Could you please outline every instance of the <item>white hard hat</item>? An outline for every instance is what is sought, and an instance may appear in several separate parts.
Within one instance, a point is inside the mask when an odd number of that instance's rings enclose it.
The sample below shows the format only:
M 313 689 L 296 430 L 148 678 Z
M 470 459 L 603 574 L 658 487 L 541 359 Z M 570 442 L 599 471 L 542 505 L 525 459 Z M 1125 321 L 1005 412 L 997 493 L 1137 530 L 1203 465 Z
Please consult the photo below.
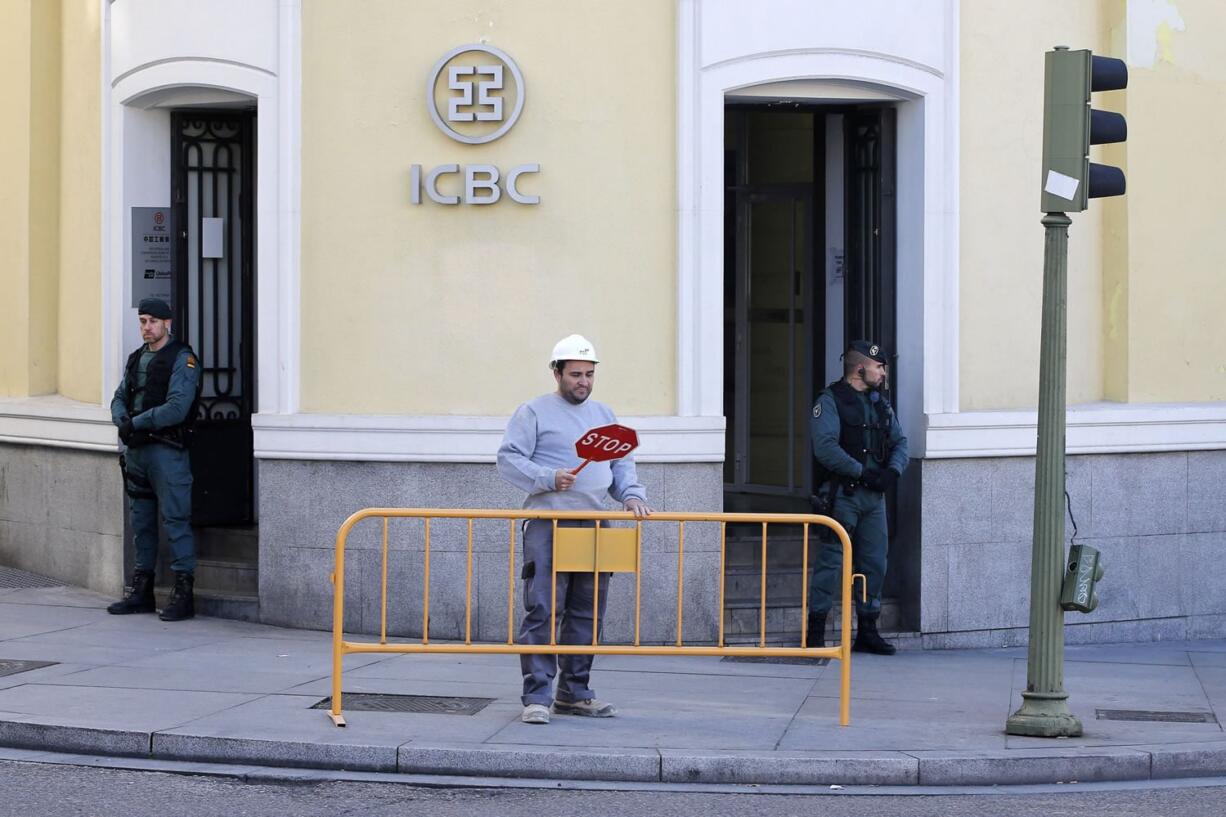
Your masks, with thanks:
M 589 361 L 595 363 L 599 363 L 593 344 L 581 335 L 573 334 L 562 339 L 554 346 L 550 360 L 551 369 L 558 361 L 573 360 Z

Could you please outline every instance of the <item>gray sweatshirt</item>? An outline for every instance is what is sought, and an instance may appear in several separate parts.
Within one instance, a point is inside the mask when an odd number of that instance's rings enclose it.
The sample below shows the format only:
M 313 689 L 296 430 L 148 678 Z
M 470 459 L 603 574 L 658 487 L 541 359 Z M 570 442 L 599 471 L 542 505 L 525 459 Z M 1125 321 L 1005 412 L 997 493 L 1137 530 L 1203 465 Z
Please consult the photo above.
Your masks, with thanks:
M 591 462 L 579 473 L 573 486 L 565 492 L 555 491 L 554 475 L 557 469 L 578 467 L 582 462 L 575 452 L 575 442 L 591 428 L 618 422 L 613 412 L 602 403 L 589 399 L 578 405 L 573 405 L 556 393 L 548 393 L 521 405 L 511 417 L 497 455 L 497 468 L 500 475 L 512 485 L 529 493 L 523 508 L 546 510 L 602 510 L 607 494 L 620 503 L 632 497 L 646 501 L 646 489 L 638 482 L 633 454 L 611 462 Z

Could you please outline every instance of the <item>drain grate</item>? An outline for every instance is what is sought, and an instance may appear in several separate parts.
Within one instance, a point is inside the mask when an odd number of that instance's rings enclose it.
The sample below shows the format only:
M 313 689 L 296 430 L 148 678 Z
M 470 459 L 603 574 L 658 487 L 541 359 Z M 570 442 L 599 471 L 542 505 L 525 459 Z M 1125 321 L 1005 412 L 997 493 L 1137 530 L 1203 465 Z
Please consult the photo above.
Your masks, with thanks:
M 20 589 L 60 587 L 65 586 L 63 582 L 33 573 L 5 566 L 0 566 L 0 589 Z
M 761 656 L 724 656 L 722 662 L 791 665 L 826 666 L 831 659 L 825 658 L 781 657 Z
M 1197 723 L 1218 723 L 1217 719 L 1212 712 L 1184 711 L 1121 710 L 1107 709 L 1096 709 L 1096 719 L 1105 720 L 1151 722 Z
M 6 659 L 0 659 L 0 677 L 12 675 L 32 670 L 54 665 L 59 662 L 34 661 Z
M 495 700 L 490 698 L 359 693 L 345 693 L 342 700 L 345 711 L 355 711 L 465 715 L 475 715 Z M 328 697 L 313 705 L 312 709 L 330 709 L 332 698 Z

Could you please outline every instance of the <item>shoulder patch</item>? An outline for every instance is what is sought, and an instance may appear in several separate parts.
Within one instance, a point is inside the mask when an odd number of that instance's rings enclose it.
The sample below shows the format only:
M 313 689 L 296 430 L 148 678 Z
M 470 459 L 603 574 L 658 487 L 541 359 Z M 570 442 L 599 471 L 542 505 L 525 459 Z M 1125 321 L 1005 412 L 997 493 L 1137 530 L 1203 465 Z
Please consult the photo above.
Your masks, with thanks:
M 190 368 L 196 368 L 196 360 L 193 355 L 189 354 L 186 361 L 186 366 Z
M 822 411 L 822 405 L 820 399 L 814 406 L 812 412 L 812 416 L 816 419 L 821 417 Z

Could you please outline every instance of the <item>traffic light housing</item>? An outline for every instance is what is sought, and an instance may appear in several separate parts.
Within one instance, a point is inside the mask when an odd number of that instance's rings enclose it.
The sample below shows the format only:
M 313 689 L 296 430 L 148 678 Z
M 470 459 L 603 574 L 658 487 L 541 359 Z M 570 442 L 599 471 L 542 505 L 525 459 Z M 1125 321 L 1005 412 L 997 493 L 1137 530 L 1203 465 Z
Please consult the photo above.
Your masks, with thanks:
M 1090 109 L 1091 92 L 1126 89 L 1128 77 L 1127 66 L 1122 60 L 1094 55 L 1088 50 L 1071 51 L 1063 46 L 1046 53 L 1043 138 L 1042 212 L 1079 212 L 1085 210 L 1090 198 L 1124 195 L 1125 179 L 1121 168 L 1089 162 L 1088 156 L 1090 145 L 1124 142 L 1128 133 L 1125 118 L 1117 113 Z
M 1089 613 L 1098 606 L 1099 600 L 1095 591 L 1096 584 L 1104 574 L 1100 551 L 1088 545 L 1074 545 L 1070 548 L 1067 568 L 1061 592 L 1060 605 L 1063 610 Z

